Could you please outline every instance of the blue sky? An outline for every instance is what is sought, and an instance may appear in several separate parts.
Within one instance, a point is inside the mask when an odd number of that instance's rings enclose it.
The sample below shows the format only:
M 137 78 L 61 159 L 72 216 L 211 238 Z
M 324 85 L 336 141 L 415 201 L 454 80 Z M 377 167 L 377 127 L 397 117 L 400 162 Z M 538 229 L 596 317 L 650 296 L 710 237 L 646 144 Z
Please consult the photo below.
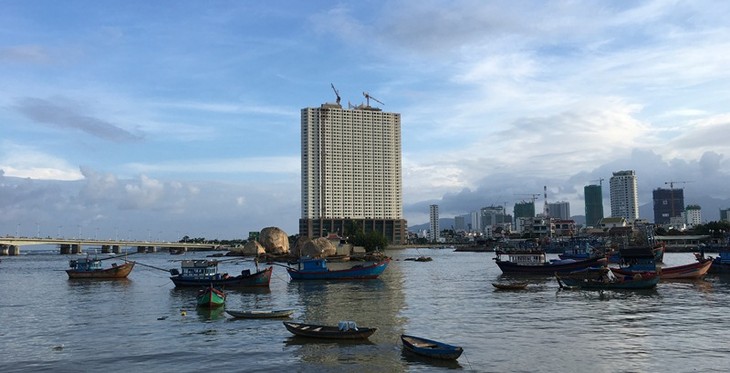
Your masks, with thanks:
M 512 206 L 527 194 L 541 193 L 546 184 L 550 201 L 570 201 L 573 215 L 583 215 L 583 186 L 620 170 L 637 170 L 641 204 L 651 204 L 651 191 L 669 181 L 684 181 L 686 203 L 705 203 L 703 217 L 718 219 L 717 207 L 729 208 L 730 140 L 730 30 L 727 25 L 730 3 L 723 1 L 360 1 L 356 2 L 126 1 L 30 1 L 0 1 L 0 236 L 5 234 L 134 238 L 175 239 L 185 235 L 213 238 L 238 238 L 268 226 L 277 226 L 295 235 L 300 214 L 300 109 L 334 101 L 333 82 L 345 103 L 361 104 L 364 90 L 384 103 L 383 110 L 402 113 L 404 213 L 411 225 L 428 221 L 428 204 L 439 204 L 442 217 L 455 216 L 492 204 Z

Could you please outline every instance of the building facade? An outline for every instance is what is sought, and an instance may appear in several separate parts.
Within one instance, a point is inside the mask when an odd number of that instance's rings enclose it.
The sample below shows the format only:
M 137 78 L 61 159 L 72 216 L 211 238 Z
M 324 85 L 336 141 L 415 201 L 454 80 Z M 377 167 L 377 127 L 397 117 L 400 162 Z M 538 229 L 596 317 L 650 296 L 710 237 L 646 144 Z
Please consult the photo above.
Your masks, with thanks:
M 401 147 L 401 118 L 399 113 L 388 113 L 376 108 L 361 105 L 353 109 L 344 109 L 338 104 L 326 103 L 317 108 L 306 108 L 301 110 L 301 215 L 299 226 L 299 235 L 315 238 L 325 236 L 333 232 L 343 233 L 346 222 L 353 221 L 367 232 L 374 230 L 383 234 L 391 243 L 405 244 L 407 223 L 403 218 L 402 204 Z
M 666 225 L 671 223 L 674 219 L 684 215 L 684 202 L 683 189 L 668 189 L 658 188 L 652 191 L 653 203 L 654 223 L 660 225 Z
M 604 216 L 603 206 L 602 185 L 588 185 L 584 187 L 585 212 L 586 222 L 586 226 L 597 227 L 599 223 Z
M 523 221 L 525 221 L 520 218 L 531 218 L 535 217 L 535 205 L 534 201 L 529 202 L 523 201 L 514 204 L 514 223 L 516 232 L 521 232 L 523 228 L 522 225 Z
M 719 209 L 720 217 L 720 221 L 730 221 L 730 208 L 726 209 Z
M 633 170 L 622 171 L 614 172 L 610 180 L 610 193 L 611 217 L 622 217 L 631 222 L 639 218 L 639 212 L 637 178 Z
M 548 203 L 547 206 L 548 216 L 557 219 L 566 220 L 570 219 L 570 206 L 569 202 L 561 201 L 552 203 Z
M 702 224 L 701 207 L 698 205 L 687 205 L 684 213 L 686 220 L 686 224 L 691 227 Z
M 439 217 L 439 210 L 438 205 L 430 205 L 429 210 L 430 219 L 429 228 L 429 240 L 432 242 L 436 242 L 440 238 Z

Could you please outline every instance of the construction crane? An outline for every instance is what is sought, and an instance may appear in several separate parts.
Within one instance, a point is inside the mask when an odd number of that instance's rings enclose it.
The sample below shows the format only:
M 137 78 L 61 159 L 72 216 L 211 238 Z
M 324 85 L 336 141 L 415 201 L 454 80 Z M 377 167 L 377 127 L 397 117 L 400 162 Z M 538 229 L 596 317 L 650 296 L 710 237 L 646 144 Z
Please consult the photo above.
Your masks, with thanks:
M 369 103 L 370 99 L 381 104 L 381 105 L 385 105 L 384 103 L 373 97 L 368 94 L 370 93 L 364 92 L 363 93 L 363 94 L 366 99 L 366 104 L 369 108 L 370 104 Z
M 539 198 L 542 194 L 540 193 L 536 194 L 515 194 L 513 195 L 520 196 L 531 196 L 532 203 L 534 204 L 535 200 Z
M 339 92 L 331 82 L 331 86 L 334 91 L 336 95 L 336 102 L 339 106 L 340 104 L 341 98 Z
M 669 181 L 664 183 L 665 185 L 669 185 L 671 190 L 672 188 L 673 190 L 674 184 L 684 184 L 693 182 L 691 181 Z
M 601 178 L 594 180 L 590 180 L 590 182 L 594 182 L 598 181 L 599 182 L 599 186 L 602 186 L 602 182 L 604 179 L 605 178 Z

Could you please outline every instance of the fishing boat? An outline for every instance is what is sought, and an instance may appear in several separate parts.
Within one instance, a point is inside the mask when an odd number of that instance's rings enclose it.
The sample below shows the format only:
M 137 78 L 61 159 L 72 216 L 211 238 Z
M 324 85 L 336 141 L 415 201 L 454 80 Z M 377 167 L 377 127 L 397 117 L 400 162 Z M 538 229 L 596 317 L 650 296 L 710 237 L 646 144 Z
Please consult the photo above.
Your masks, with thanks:
M 346 269 L 334 270 L 328 268 L 326 260 L 319 258 L 302 258 L 296 263 L 298 268 L 287 267 L 287 270 L 292 280 L 342 280 L 365 279 L 375 279 L 386 269 L 391 259 L 387 259 L 367 265 L 358 264 Z
M 709 258 L 713 259 L 712 264 L 709 270 L 709 273 L 716 274 L 730 274 L 730 246 L 725 245 L 718 248 L 718 256 L 713 258 L 709 256 Z M 704 247 L 702 251 L 704 254 Z
M 279 310 L 254 310 L 244 311 L 226 310 L 227 313 L 235 318 L 255 319 L 268 318 L 286 318 L 293 314 L 294 309 L 281 309 Z
M 642 274 L 637 273 L 633 275 L 617 276 L 606 267 L 597 269 L 590 268 L 565 274 L 554 274 L 561 289 L 562 288 L 574 288 L 592 290 L 620 290 L 643 289 L 650 289 L 656 287 L 660 279 L 659 275 L 655 272 L 646 272 Z
M 701 279 L 707 274 L 713 264 L 713 259 L 708 257 L 701 257 L 697 255 L 697 261 L 693 263 L 683 265 L 667 267 L 656 267 L 653 271 L 657 273 L 661 279 Z M 631 275 L 637 273 L 652 272 L 650 268 L 633 265 L 627 267 L 613 268 L 610 269 L 617 275 Z
M 102 260 L 111 259 L 113 258 L 100 259 L 95 257 L 86 257 L 88 258 L 75 259 L 69 260 L 69 267 L 66 271 L 70 279 L 117 279 L 126 278 L 130 273 L 134 267 L 135 263 L 134 261 L 126 261 L 122 264 L 112 263 L 111 266 L 106 268 L 102 267 Z
M 521 290 L 526 288 L 528 284 L 527 282 L 519 282 L 505 283 L 501 283 L 493 282 L 492 285 L 498 290 Z
M 409 351 L 419 355 L 431 358 L 447 360 L 457 360 L 463 352 L 463 348 L 461 347 L 448 344 L 424 338 L 402 334 L 401 336 L 401 340 L 403 344 L 403 348 Z
M 283 322 L 287 330 L 288 330 L 294 335 L 313 338 L 336 339 L 345 339 L 349 340 L 366 339 L 370 337 L 377 329 L 375 328 L 359 327 L 352 321 L 341 321 L 338 326 L 329 326 L 309 324 L 289 322 Z
M 644 249 L 648 249 L 653 253 L 655 263 L 663 263 L 663 259 L 665 251 L 665 245 L 660 243 L 653 246 L 631 246 L 625 249 L 621 249 L 617 252 L 612 255 L 608 256 L 609 263 L 620 263 L 624 260 L 621 253 L 622 250 Z
M 523 249 L 517 248 L 518 249 L 498 250 L 494 259 L 503 273 L 508 274 L 541 275 L 546 275 L 551 276 L 555 273 L 565 273 L 590 267 L 601 266 L 606 263 L 605 257 L 596 257 L 583 260 L 574 260 L 572 259 L 547 261 L 545 252 L 538 248 Z M 507 255 L 507 260 L 502 258 Z
M 181 271 L 174 269 L 170 270 L 172 280 L 176 287 L 195 287 L 206 286 L 210 284 L 216 287 L 234 288 L 245 287 L 268 287 L 270 282 L 273 267 L 270 266 L 260 271 L 253 273 L 247 269 L 242 271 L 240 275 L 232 276 L 226 273 L 220 273 L 218 267 L 219 261 L 202 259 L 203 260 L 183 260 L 181 263 Z
M 207 287 L 200 290 L 197 296 L 197 305 L 200 307 L 216 308 L 224 305 L 226 297 L 226 295 L 223 291 L 216 288 L 211 284 Z

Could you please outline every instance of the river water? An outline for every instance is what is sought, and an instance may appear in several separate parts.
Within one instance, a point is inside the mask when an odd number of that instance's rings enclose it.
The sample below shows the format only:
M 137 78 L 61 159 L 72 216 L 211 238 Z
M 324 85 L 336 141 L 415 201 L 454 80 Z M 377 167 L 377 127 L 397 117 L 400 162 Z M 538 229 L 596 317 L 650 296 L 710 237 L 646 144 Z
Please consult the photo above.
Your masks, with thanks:
M 489 253 L 454 252 L 442 249 L 408 249 L 387 252 L 394 259 L 379 280 L 338 282 L 290 282 L 284 268 L 275 267 L 270 289 L 254 291 L 228 291 L 227 308 L 236 310 L 295 308 L 292 320 L 334 325 L 343 320 L 355 321 L 358 325 L 379 328 L 368 342 L 322 342 L 293 337 L 278 320 L 234 320 L 222 310 L 206 311 L 195 308 L 195 290 L 175 289 L 166 272 L 138 265 L 126 280 L 69 280 L 64 272 L 69 257 L 53 254 L 3 257 L 0 266 L 0 372 L 69 372 L 73 371 L 166 372 L 218 371 L 239 372 L 425 372 L 455 370 L 482 372 L 724 372 L 730 369 L 730 343 L 726 337 L 730 327 L 730 277 L 708 276 L 705 280 L 661 282 L 654 291 L 560 291 L 554 278 L 529 278 L 530 284 L 524 291 L 495 291 L 490 282 L 506 280 Z M 464 354 L 454 363 L 438 363 L 403 354 L 399 336 L 403 332 L 463 346 Z M 160 268 L 179 268 L 177 259 L 204 258 L 207 253 L 188 253 L 183 256 L 156 253 L 131 256 L 139 262 Z M 684 264 L 694 260 L 690 253 L 666 253 L 666 265 Z M 233 274 L 252 265 L 228 263 L 220 268 Z M 422 255 L 433 257 L 431 262 L 404 261 Z

